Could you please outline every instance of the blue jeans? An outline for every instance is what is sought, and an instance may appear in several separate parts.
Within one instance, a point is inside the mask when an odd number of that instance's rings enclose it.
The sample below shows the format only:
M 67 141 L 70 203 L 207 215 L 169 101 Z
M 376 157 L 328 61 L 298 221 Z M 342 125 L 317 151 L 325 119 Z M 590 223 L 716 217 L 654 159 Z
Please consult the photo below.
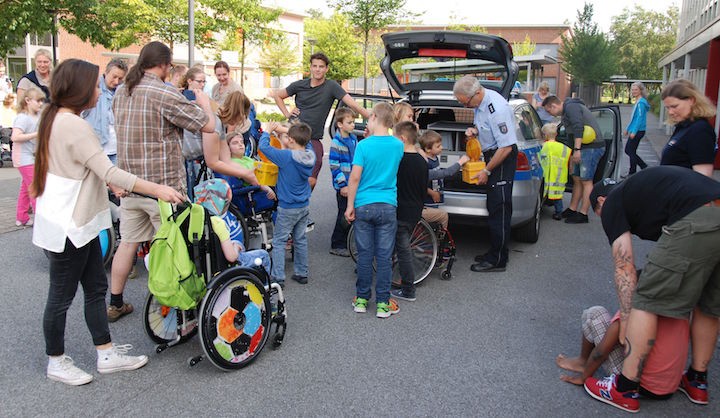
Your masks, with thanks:
M 244 267 L 254 267 L 256 258 L 261 258 L 263 268 L 269 273 L 271 268 L 270 257 L 267 251 L 262 249 L 253 250 L 243 251 L 238 254 L 238 258 L 237 260 L 238 264 Z
M 285 281 L 285 243 L 288 239 L 291 232 L 293 236 L 294 254 L 294 274 L 303 277 L 308 277 L 308 246 L 306 234 L 307 221 L 309 213 L 309 206 L 301 208 L 286 208 L 278 207 L 273 234 L 272 265 L 271 276 L 274 281 L 281 283 Z
M 583 148 L 581 151 L 581 163 L 574 166 L 572 174 L 574 176 L 580 177 L 581 180 L 593 180 L 598 164 L 605 152 L 605 148 Z
M 561 199 L 549 199 L 549 201 L 553 203 L 554 208 L 554 212 L 557 214 L 561 214 L 563 211 L 563 200 Z
M 392 258 L 395 242 L 395 237 L 397 226 L 396 207 L 386 203 L 375 203 L 361 206 L 355 209 L 356 219 L 354 224 L 355 236 L 355 241 L 358 253 L 357 268 L 356 297 L 370 299 L 372 295 L 371 289 L 373 276 L 373 258 L 377 266 L 375 291 L 377 303 L 387 303 L 390 295 L 392 268 Z

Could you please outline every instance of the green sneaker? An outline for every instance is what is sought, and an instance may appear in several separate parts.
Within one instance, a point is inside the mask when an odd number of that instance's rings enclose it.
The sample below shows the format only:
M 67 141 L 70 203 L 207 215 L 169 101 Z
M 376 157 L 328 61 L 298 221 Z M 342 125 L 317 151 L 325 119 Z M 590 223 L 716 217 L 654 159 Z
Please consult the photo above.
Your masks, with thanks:
M 364 313 L 368 310 L 367 309 L 368 300 L 363 298 L 355 297 L 353 300 L 352 304 L 354 308 L 354 312 L 359 313 Z
M 387 303 L 377 303 L 377 311 L 376 316 L 379 318 L 387 318 L 394 314 L 399 313 L 399 307 L 396 300 L 391 298 Z

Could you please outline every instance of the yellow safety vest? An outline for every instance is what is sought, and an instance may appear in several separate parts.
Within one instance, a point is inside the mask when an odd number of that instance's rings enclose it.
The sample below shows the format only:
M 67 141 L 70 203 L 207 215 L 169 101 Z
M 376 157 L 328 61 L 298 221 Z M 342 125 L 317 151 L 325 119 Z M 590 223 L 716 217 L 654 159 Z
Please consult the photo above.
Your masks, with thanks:
M 568 177 L 568 164 L 571 152 L 569 148 L 563 144 L 554 140 L 550 140 L 545 142 L 539 155 L 545 183 L 545 197 L 552 200 L 562 199 Z

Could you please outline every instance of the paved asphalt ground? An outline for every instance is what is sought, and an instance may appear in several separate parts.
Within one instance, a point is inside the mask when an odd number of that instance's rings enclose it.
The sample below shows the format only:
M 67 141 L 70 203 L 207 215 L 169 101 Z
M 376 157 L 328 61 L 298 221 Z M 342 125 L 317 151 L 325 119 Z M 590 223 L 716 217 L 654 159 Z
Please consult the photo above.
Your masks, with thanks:
M 310 235 L 310 284 L 302 286 L 290 281 L 286 289 L 290 318 L 285 343 L 277 352 L 266 347 L 255 363 L 243 370 L 223 373 L 206 361 L 190 369 L 184 361 L 202 351 L 197 338 L 159 354 L 143 331 L 140 312 L 146 291 L 146 273 L 129 282 L 125 298 L 136 306 L 136 312 L 110 326 L 115 343 L 133 343 L 134 353 L 150 355 L 150 363 L 140 371 L 101 375 L 94 371 L 95 353 L 82 316 L 82 295 L 77 296 L 67 318 L 66 351 L 78 365 L 96 376 L 92 384 L 74 388 L 46 380 L 42 317 L 47 290 L 48 260 L 31 242 L 31 228 L 13 230 L 0 235 L 4 264 L 0 276 L 3 290 L 0 294 L 2 348 L 0 382 L 4 392 L 0 404 L 0 416 L 365 416 L 374 415 L 417 416 L 531 416 L 535 417 L 618 416 L 626 414 L 590 398 L 582 388 L 559 381 L 560 370 L 553 361 L 558 353 L 575 355 L 579 352 L 581 311 L 592 305 L 604 305 L 612 312 L 618 306 L 613 284 L 610 250 L 597 217 L 592 214 L 588 225 L 569 225 L 550 219 L 551 208 L 545 207 L 538 244 L 512 244 L 511 264 L 505 273 L 477 274 L 468 270 L 473 256 L 487 248 L 487 231 L 476 226 L 455 223 L 452 228 L 459 250 L 452 281 L 440 281 L 437 271 L 418 288 L 418 302 L 400 302 L 400 313 L 386 320 L 353 312 L 350 303 L 355 291 L 352 260 L 327 255 L 336 206 L 326 166 L 311 201 L 317 228 Z M 708 407 L 692 405 L 681 393 L 665 402 L 643 400 L 640 416 L 720 416 L 720 402 L 716 396 Z M 14 196 L 18 180 L 2 169 L 0 198 Z M 710 366 L 710 389 L 713 395 L 720 393 L 720 370 L 717 353 Z M 640 151 L 657 165 L 657 153 L 648 141 L 643 143 Z M 639 266 L 652 243 L 637 241 Z M 6 207 L 3 214 L 15 215 Z

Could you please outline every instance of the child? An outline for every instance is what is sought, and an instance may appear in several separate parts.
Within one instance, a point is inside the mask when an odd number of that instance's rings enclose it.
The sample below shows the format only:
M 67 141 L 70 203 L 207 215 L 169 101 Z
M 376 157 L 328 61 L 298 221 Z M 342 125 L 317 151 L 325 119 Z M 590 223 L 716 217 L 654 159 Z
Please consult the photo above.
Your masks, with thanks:
M 251 170 L 255 170 L 255 160 L 245 155 L 245 143 L 242 134 L 233 131 L 228 133 L 226 138 L 230 151 L 232 161 L 246 169 Z M 276 199 L 276 195 L 272 188 L 266 185 L 260 185 L 260 187 L 266 194 L 269 199 L 274 200 Z M 250 184 L 244 181 L 245 185 Z
M 440 134 L 432 130 L 427 130 L 420 136 L 419 141 L 422 150 L 426 159 L 429 172 L 428 176 L 429 180 L 425 202 L 426 207 L 423 210 L 422 217 L 427 221 L 440 223 L 443 228 L 447 230 L 448 224 L 448 213 L 439 208 L 437 204 L 441 202 L 441 192 L 444 186 L 443 179 L 456 174 L 469 159 L 468 155 L 464 155 L 459 158 L 458 162 L 446 168 L 440 168 L 439 155 L 443 152 L 442 139 Z
M 291 125 L 286 134 L 278 122 L 265 123 L 260 141 L 259 148 L 267 158 L 278 166 L 279 170 L 277 188 L 278 207 L 273 239 L 276 244 L 286 242 L 292 232 L 295 251 L 294 256 L 294 272 L 292 279 L 301 284 L 308 284 L 308 254 L 306 228 L 308 224 L 310 189 L 309 178 L 315 163 L 315 155 L 309 143 L 311 134 L 311 129 L 306 123 L 299 123 Z M 273 261 L 271 275 L 273 280 L 284 287 L 285 275 L 285 247 L 281 245 L 274 245 L 272 252 Z M 277 131 L 283 149 L 278 149 L 271 146 L 269 132 Z
M 255 250 L 245 251 L 242 243 L 237 236 L 238 229 L 231 230 L 231 226 L 227 224 L 227 219 L 222 217 L 226 214 L 232 198 L 232 192 L 228 183 L 222 179 L 211 179 L 201 183 L 194 187 L 194 195 L 197 203 L 201 205 L 205 208 L 212 214 L 211 223 L 214 232 L 218 237 L 221 243 L 221 247 L 226 260 L 231 263 L 237 262 L 240 266 L 251 267 L 255 266 L 255 259 L 260 257 L 263 266 L 267 272 L 270 272 L 270 257 L 267 251 L 261 249 Z
M 397 302 L 390 297 L 392 266 L 391 262 L 397 225 L 396 211 L 397 201 L 397 172 L 403 153 L 403 144 L 396 138 L 388 134 L 393 122 L 393 109 L 388 103 L 378 103 L 374 107 L 367 124 L 370 136 L 359 142 L 355 152 L 348 188 L 348 200 L 345 215 L 348 222 L 355 222 L 355 240 L 358 251 L 356 293 L 353 305 L 355 312 L 364 313 L 372 293 L 371 289 L 373 274 L 373 257 L 376 263 L 376 293 L 377 317 L 386 318 L 400 311 Z
M 402 140 L 404 147 L 404 153 L 399 166 L 397 176 L 397 229 L 395 237 L 395 249 L 398 259 L 401 278 L 401 288 L 392 290 L 391 295 L 399 299 L 410 301 L 416 301 L 415 288 L 415 273 L 413 269 L 413 255 L 410 248 L 410 241 L 415 226 L 420 219 L 423 209 L 423 201 L 426 194 L 428 179 L 427 163 L 423 156 L 419 154 L 416 145 L 418 134 L 418 127 L 413 121 L 404 121 L 395 125 L 393 129 L 394 134 Z
M 33 180 L 36 141 L 41 109 L 44 103 L 45 95 L 39 88 L 33 86 L 27 89 L 18 104 L 18 114 L 14 121 L 11 139 L 14 146 L 20 149 L 18 170 L 22 177 L 16 209 L 16 226 L 32 226 L 33 222 L 29 215 L 31 207 L 35 213 L 35 199 L 30 197 L 28 189 Z
M 566 187 L 568 172 L 568 162 L 572 151 L 562 143 L 556 141 L 558 125 L 557 123 L 548 123 L 542 126 L 542 132 L 546 141 L 540 151 L 539 155 L 544 177 L 546 198 L 553 203 L 555 212 L 551 217 L 557 221 L 562 219 L 563 203 L 562 198 Z
M 624 347 L 619 344 L 620 326 L 620 312 L 618 311 L 612 319 L 605 307 L 595 306 L 582 312 L 582 327 L 583 339 L 581 353 L 577 358 L 567 358 L 561 353 L 556 358 L 557 365 L 563 369 L 581 374 L 579 375 L 560 375 L 561 380 L 582 386 L 602 364 L 608 373 L 619 374 L 622 369 Z M 688 320 L 665 317 L 658 317 L 658 330 L 655 343 L 646 360 L 641 379 L 640 395 L 656 399 L 667 399 L 677 390 L 683 374 L 688 352 L 689 328 Z
M 406 102 L 398 102 L 393 105 L 393 110 L 394 120 L 395 124 L 405 121 L 413 122 L 415 120 L 414 116 L 414 112 L 411 105 Z
M 329 157 L 329 163 L 332 175 L 332 183 L 335 190 L 338 210 L 335 226 L 331 238 L 331 245 L 330 254 L 345 257 L 350 256 L 347 246 L 347 238 L 349 227 L 343 216 L 347 207 L 348 181 L 352 166 L 352 162 L 357 144 L 357 138 L 352 132 L 355 127 L 356 114 L 352 109 L 344 107 L 337 110 L 335 117 L 335 123 L 337 130 L 332 140 Z

